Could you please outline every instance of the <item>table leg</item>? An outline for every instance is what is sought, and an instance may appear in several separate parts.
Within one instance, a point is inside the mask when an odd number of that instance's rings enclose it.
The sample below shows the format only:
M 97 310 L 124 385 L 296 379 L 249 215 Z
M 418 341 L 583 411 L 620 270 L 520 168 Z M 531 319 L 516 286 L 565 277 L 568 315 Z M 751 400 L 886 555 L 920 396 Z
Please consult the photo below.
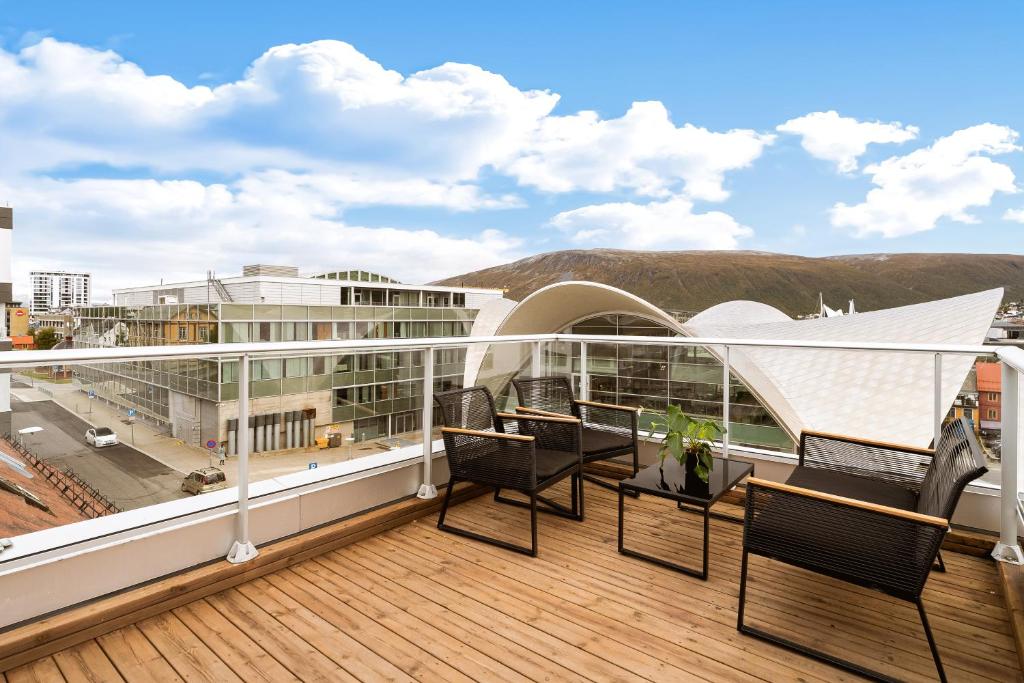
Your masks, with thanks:
M 624 490 L 619 486 L 618 493 L 618 551 L 622 554 L 624 546 L 623 542 L 624 526 Z
M 703 568 L 701 578 L 707 581 L 708 575 L 709 549 L 709 530 L 710 506 L 704 506 L 703 523 Z
M 704 517 L 704 535 L 702 565 L 702 569 L 698 570 L 645 554 L 624 547 L 624 489 L 620 488 L 619 493 L 618 547 L 619 552 L 624 555 L 644 560 L 665 568 L 699 578 L 706 581 L 708 577 L 709 522 L 710 516 L 710 510 L 708 506 L 703 507 Z

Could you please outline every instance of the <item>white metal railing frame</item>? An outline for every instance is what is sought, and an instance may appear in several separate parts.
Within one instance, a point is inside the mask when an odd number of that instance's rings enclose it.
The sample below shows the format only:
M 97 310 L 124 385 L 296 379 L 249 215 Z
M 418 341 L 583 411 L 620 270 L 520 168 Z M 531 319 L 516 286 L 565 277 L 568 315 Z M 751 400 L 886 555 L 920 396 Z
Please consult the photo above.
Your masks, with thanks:
M 585 399 L 590 393 L 586 346 L 591 343 L 722 348 L 723 386 L 728 388 L 731 369 L 728 353 L 734 347 L 891 352 L 934 355 L 935 361 L 935 431 L 936 441 L 944 414 L 939 390 L 943 355 L 964 355 L 996 358 L 1003 362 L 1000 539 L 992 555 L 998 560 L 1024 565 L 1024 557 L 1018 539 L 1018 519 L 1020 503 L 1019 448 L 1020 373 L 1024 372 L 1024 350 L 1004 346 L 755 339 L 714 337 L 659 337 L 592 335 L 547 333 L 543 334 L 405 339 L 313 340 L 290 342 L 252 342 L 136 347 L 86 348 L 39 351 L 0 351 L 0 370 L 55 364 L 75 364 L 189 358 L 238 360 L 245 368 L 253 360 L 301 355 L 307 356 L 394 351 L 419 351 L 424 353 L 423 426 L 430 424 L 433 391 L 432 358 L 434 350 L 478 345 L 527 344 L 532 351 L 531 371 L 538 372 L 541 345 L 550 342 L 579 343 L 581 360 L 580 394 Z M 248 482 L 241 484 L 241 474 L 248 471 L 248 442 L 244 437 L 239 446 L 238 536 L 227 559 L 241 563 L 257 555 L 248 535 Z M 433 452 L 429 431 L 424 428 L 423 481 L 417 496 L 430 499 L 438 495 L 430 477 Z M 758 450 L 732 446 L 727 431 L 718 447 L 727 459 L 731 450 L 753 454 Z M 248 405 L 248 383 L 239 382 L 239 403 Z M 723 416 L 729 416 L 729 392 L 723 391 Z

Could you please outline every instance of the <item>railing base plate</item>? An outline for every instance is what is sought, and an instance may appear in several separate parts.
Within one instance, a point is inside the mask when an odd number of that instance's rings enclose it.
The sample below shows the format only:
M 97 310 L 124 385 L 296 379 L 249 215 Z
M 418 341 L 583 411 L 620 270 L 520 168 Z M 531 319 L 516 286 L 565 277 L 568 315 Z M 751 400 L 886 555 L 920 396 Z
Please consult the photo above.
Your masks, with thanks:
M 995 560 L 1016 565 L 1024 565 L 1024 553 L 1019 545 L 1007 545 L 1000 542 L 995 545 L 991 555 Z
M 228 562 L 235 564 L 244 563 L 257 557 L 258 552 L 254 545 L 250 542 L 243 543 L 235 541 L 226 558 Z
M 436 486 L 432 484 L 422 484 L 416 496 L 421 499 L 435 499 L 438 495 Z

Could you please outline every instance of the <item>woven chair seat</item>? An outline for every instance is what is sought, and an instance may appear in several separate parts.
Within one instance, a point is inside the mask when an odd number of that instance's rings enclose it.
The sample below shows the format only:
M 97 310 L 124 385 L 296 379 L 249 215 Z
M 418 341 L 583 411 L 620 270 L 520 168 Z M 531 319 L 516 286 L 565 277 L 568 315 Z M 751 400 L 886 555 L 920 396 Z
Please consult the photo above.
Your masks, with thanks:
M 573 468 L 579 465 L 579 461 L 576 455 L 570 452 L 562 451 L 558 451 L 538 448 L 536 451 L 536 474 L 538 482 L 544 480 Z
M 790 485 L 895 508 L 913 511 L 918 506 L 917 496 L 913 491 L 894 483 L 840 472 L 804 467 L 797 467 L 785 482 Z
M 605 454 L 611 451 L 625 451 L 633 449 L 633 441 L 631 436 L 609 431 L 591 428 L 584 426 L 582 442 L 585 460 L 590 456 Z

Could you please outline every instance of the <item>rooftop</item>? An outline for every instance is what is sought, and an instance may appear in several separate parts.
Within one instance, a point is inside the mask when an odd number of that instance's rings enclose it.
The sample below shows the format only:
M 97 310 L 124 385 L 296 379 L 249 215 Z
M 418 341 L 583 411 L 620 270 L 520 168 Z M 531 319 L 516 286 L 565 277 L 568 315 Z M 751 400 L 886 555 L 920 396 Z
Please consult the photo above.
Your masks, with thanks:
M 436 513 L 397 523 L 428 510 L 428 504 L 408 501 L 319 531 L 320 546 L 301 548 L 302 536 L 263 549 L 248 577 L 201 569 L 171 579 L 180 587 L 154 606 L 108 621 L 104 603 L 131 600 L 169 588 L 165 581 L 92 605 L 92 636 L 73 637 L 72 645 L 6 671 L 7 680 L 384 680 L 588 680 L 833 681 L 854 679 L 840 670 L 737 633 L 735 626 L 742 525 L 727 519 L 713 519 L 710 579 L 705 583 L 616 553 L 616 500 L 611 492 L 588 486 L 588 515 L 584 524 L 543 515 L 538 558 L 528 558 L 436 530 Z M 934 668 L 912 605 L 755 556 L 748 585 L 749 622 L 792 631 L 796 636 L 903 681 L 934 680 Z M 933 573 L 923 597 L 951 680 L 1010 680 L 1020 676 L 1015 644 L 993 560 L 946 550 L 947 573 Z M 627 532 L 645 551 L 677 558 L 700 557 L 700 516 L 677 511 L 673 503 L 645 497 L 628 503 Z M 497 505 L 488 495 L 451 507 L 449 518 L 466 527 L 522 540 L 527 512 Z M 0 640 L 0 670 L 11 661 L 11 638 Z M 716 507 L 728 516 L 738 515 L 740 508 L 722 502 Z M 223 583 L 196 592 L 200 576 Z M 43 627 L 57 628 L 60 617 Z M 567 497 L 564 484 L 555 497 Z

